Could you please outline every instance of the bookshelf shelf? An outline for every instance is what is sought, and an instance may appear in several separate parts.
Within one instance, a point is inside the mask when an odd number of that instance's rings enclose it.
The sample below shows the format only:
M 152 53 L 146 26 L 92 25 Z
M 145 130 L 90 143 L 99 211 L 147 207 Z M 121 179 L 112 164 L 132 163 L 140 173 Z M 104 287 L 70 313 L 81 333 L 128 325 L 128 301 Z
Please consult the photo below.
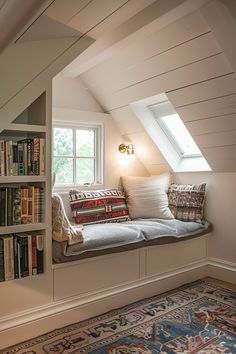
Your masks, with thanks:
M 43 230 L 46 228 L 46 224 L 44 223 L 29 224 L 31 223 L 27 224 L 24 224 L 8 226 L 4 226 L 0 227 L 0 235 L 15 233 L 28 232 L 30 231 Z
M 37 176 L 0 176 L 0 184 L 20 183 L 25 184 L 23 183 L 38 182 L 36 183 L 46 182 L 46 177 L 44 176 L 39 176 L 35 175 Z
M 37 125 L 18 124 L 11 123 L 13 124 L 6 125 L 3 127 L 4 126 L 0 126 L 0 129 L 7 132 L 14 132 L 15 135 L 22 132 L 24 133 L 28 132 L 29 133 L 44 133 L 46 132 L 46 128 L 45 126 Z

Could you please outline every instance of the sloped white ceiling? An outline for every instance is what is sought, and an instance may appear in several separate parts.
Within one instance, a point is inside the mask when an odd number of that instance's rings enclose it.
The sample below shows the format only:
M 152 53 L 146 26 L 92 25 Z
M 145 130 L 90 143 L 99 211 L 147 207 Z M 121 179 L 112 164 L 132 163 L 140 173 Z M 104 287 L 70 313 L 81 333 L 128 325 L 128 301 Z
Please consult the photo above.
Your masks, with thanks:
M 0 52 L 8 45 L 14 40 L 16 39 L 20 32 L 24 27 L 25 25 L 29 24 L 29 20 L 46 4 L 47 6 L 53 0 L 25 0 L 21 1 L 17 0 L 0 0 Z
M 93 61 L 93 66 L 86 70 L 82 63 L 77 62 L 77 72 L 83 71 L 80 76 L 87 87 L 106 111 L 111 113 L 125 139 L 130 140 L 139 146 L 143 144 L 143 150 L 148 149 L 150 154 L 143 156 L 143 162 L 152 174 L 169 168 L 152 140 L 145 132 L 130 109 L 129 104 L 144 98 L 165 92 L 181 117 L 210 165 L 214 171 L 236 171 L 236 85 L 235 66 L 236 62 L 235 33 L 235 23 L 229 11 L 218 0 L 212 0 L 199 4 L 199 8 L 188 12 L 182 11 L 185 15 L 181 17 L 179 12 L 175 20 L 172 12 L 172 21 L 166 21 L 166 26 L 162 24 L 161 29 L 156 20 L 156 30 L 146 31 L 148 23 L 138 30 L 139 40 L 133 41 L 134 35 L 119 42 L 120 51 L 111 51 L 104 60 Z M 193 2 L 186 1 L 186 6 Z M 163 19 L 166 13 L 157 20 Z M 87 50 L 92 51 L 92 46 Z M 87 56 L 85 51 L 82 56 Z M 76 72 L 74 67 L 71 72 Z M 142 149 L 140 148 L 140 159 Z
M 13 18 L 19 18 L 22 9 L 21 26 L 28 21 L 38 6 L 44 4 L 43 16 L 36 18 L 25 31 L 19 32 L 18 21 L 9 33 L 4 33 L 7 16 L 3 11 L 5 5 L 11 2 L 7 0 L 0 0 L 0 29 L 3 25 L 0 41 L 3 45 L 18 32 L 18 44 L 61 37 L 69 43 L 63 53 L 82 37 L 86 35 L 96 40 L 79 57 L 64 70 L 64 74 L 73 77 L 80 76 L 86 86 L 106 111 L 111 113 L 125 139 L 133 141 L 137 146 L 137 150 L 151 173 L 156 173 L 169 168 L 153 141 L 140 124 L 128 104 L 138 100 L 165 92 L 190 131 L 213 170 L 218 171 L 236 171 L 236 99 L 236 55 L 235 40 L 236 36 L 235 17 L 235 4 L 230 0 L 78 0 L 24 0 L 24 4 L 8 23 L 14 24 Z M 15 74 L 14 92 L 22 86 L 18 70 Z M 3 101 L 8 100 L 13 91 L 7 87 L 2 93 Z M 28 70 L 25 85 L 33 78 Z M 18 0 L 11 0 L 12 4 L 19 4 Z M 148 157 L 142 152 L 148 150 Z

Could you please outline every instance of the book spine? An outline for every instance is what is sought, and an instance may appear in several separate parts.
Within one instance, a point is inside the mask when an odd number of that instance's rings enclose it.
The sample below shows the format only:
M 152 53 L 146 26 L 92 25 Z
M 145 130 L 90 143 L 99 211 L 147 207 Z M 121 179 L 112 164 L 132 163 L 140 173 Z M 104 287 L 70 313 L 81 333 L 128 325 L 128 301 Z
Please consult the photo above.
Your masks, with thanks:
M 46 153 L 45 149 L 46 149 L 45 143 L 45 139 L 44 138 L 40 138 L 40 157 L 39 170 L 39 174 L 41 175 L 45 175 L 45 161 Z
M 13 225 L 13 189 L 14 188 L 10 187 L 6 190 L 8 190 L 7 195 L 7 225 Z
M 2 213 L 3 213 L 3 208 L 2 193 L 2 188 L 0 188 L 0 226 L 4 226 L 4 221 Z
M 24 162 L 23 145 L 24 144 L 19 142 L 18 145 L 18 175 L 21 176 L 25 175 Z
M 6 282 L 8 280 L 9 272 L 8 265 L 8 261 L 9 245 L 8 240 L 5 236 L 4 241 L 4 262 L 5 278 Z
M 18 263 L 18 274 L 20 279 L 22 276 L 21 261 L 22 263 L 22 248 L 20 242 L 19 243 L 17 239 L 17 247 Z
M 0 239 L 0 282 L 6 281 L 5 280 L 5 275 L 4 258 L 4 241 L 1 237 Z
M 14 275 L 15 279 L 19 278 L 19 269 L 18 250 L 17 238 L 14 235 L 13 239 L 13 243 L 14 255 Z
M 39 220 L 40 224 L 42 222 L 44 222 L 44 209 L 45 211 L 44 204 L 44 189 L 42 188 L 40 188 L 39 197 Z
M 33 139 L 27 139 L 27 167 L 28 175 L 32 175 L 33 174 L 32 169 L 33 150 Z
M 18 176 L 18 146 L 17 142 L 13 142 L 12 148 L 13 160 L 12 158 L 13 162 L 13 176 Z
M 9 176 L 13 176 L 13 143 L 12 141 L 8 141 L 8 174 Z
M 6 188 L 4 187 L 0 189 L 1 196 L 0 213 L 0 226 L 6 226 L 6 220 L 5 216 L 6 212 Z
M 12 236 L 10 236 L 4 238 L 4 260 L 5 276 L 5 280 L 13 280 L 14 278 L 14 271 L 13 246 L 13 240 Z
M 30 174 L 28 172 L 28 145 L 26 141 L 24 141 L 23 144 L 23 156 L 24 170 L 24 174 L 26 175 Z
M 14 188 L 13 191 L 13 223 L 14 225 L 18 225 L 21 224 L 21 189 L 19 188 Z
M 5 176 L 5 152 L 4 154 L 5 149 L 5 145 L 3 140 L 1 140 L 0 143 L 0 164 L 1 176 Z
M 8 205 L 8 195 L 9 189 L 7 186 L 5 189 L 5 213 L 4 220 L 5 218 L 4 222 L 5 226 L 7 225 L 7 221 Z
M 21 188 L 21 224 L 27 224 L 28 222 L 28 188 Z
M 44 254 L 43 239 L 43 235 L 39 234 L 35 237 L 37 237 L 37 274 L 40 274 L 44 272 Z
M 40 221 L 40 189 L 39 187 L 35 187 L 34 200 L 35 207 L 34 212 L 35 219 L 35 223 L 39 223 Z
M 28 275 L 31 276 L 32 276 L 32 239 L 31 235 L 28 235 Z
M 30 223 L 34 223 L 34 187 L 28 187 L 28 195 L 27 199 L 28 205 L 28 221 L 26 222 Z
M 38 138 L 34 138 L 33 141 L 33 149 L 32 166 L 32 173 L 35 175 L 39 175 L 40 173 L 39 169 L 40 165 L 40 139 Z
M 28 236 L 22 237 L 18 237 L 20 236 L 16 235 L 19 247 L 18 251 L 20 256 L 19 269 L 19 273 L 20 277 L 26 277 L 29 275 L 28 258 Z
M 32 253 L 32 275 L 36 275 L 37 273 L 37 238 L 35 234 L 34 233 L 31 237 Z
M 8 176 L 9 176 L 9 141 L 5 141 L 5 175 Z
M 9 263 L 9 280 L 13 280 L 14 278 L 14 251 L 13 236 L 10 236 L 8 240 L 9 242 L 9 261 L 8 259 Z

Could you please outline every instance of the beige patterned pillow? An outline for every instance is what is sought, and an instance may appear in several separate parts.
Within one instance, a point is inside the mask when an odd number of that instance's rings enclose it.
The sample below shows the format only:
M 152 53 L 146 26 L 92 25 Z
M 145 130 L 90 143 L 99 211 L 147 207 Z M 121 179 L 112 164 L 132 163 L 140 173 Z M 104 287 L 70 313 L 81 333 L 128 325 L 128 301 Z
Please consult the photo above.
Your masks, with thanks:
M 190 221 L 194 222 L 203 223 L 204 211 L 204 205 L 206 185 L 205 182 L 201 184 L 191 184 L 185 185 L 175 184 L 171 184 L 168 191 L 168 195 L 169 207 L 172 213 L 176 219 L 183 221 Z

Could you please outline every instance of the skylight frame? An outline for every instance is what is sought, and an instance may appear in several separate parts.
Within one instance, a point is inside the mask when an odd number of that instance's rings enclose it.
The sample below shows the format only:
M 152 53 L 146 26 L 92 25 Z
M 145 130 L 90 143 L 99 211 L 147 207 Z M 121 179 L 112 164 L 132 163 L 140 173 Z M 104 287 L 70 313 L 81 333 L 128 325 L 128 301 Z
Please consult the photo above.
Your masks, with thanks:
M 212 171 L 212 170 L 207 161 L 203 155 L 198 157 L 184 157 L 180 156 L 180 155 L 163 130 L 157 122 L 151 109 L 149 109 L 149 106 L 156 105 L 159 103 L 169 100 L 169 99 L 166 93 L 161 93 L 156 95 L 144 98 L 144 99 L 130 103 L 129 105 L 132 110 L 137 117 L 147 133 L 148 133 L 153 143 L 154 143 L 173 172 L 177 173 L 188 172 L 208 172 Z M 176 113 L 173 106 L 172 113 L 173 111 Z

